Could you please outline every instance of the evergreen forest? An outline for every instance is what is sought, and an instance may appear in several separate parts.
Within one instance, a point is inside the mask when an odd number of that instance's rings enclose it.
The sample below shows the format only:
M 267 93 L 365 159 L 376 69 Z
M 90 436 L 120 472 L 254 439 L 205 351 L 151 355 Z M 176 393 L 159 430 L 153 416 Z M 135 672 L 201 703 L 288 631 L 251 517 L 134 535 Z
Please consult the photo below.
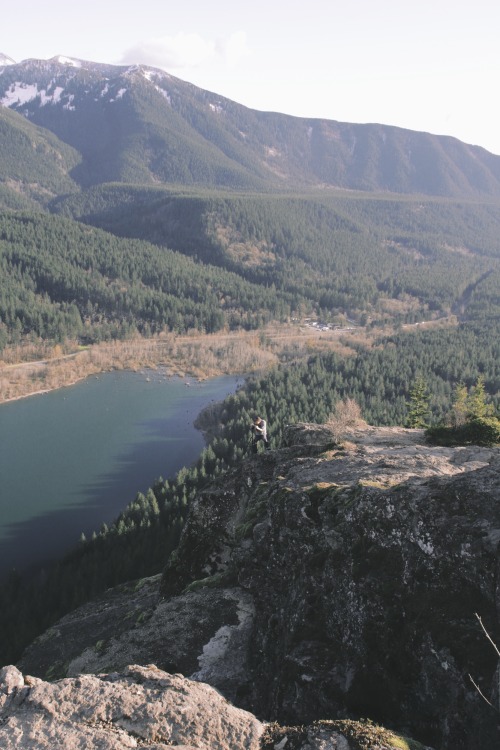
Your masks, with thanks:
M 418 202 L 411 198 L 237 195 L 216 193 L 183 195 L 166 190 L 117 186 L 92 190 L 85 200 L 80 194 L 57 202 L 57 211 L 64 215 L 7 210 L 0 211 L 0 351 L 8 345 L 36 339 L 60 342 L 69 339 L 85 344 L 170 331 L 182 333 L 192 329 L 208 333 L 220 330 L 257 329 L 270 322 L 316 317 L 329 324 L 400 325 L 455 315 L 464 320 L 496 316 L 500 259 L 500 209 L 494 205 L 456 203 L 434 199 Z

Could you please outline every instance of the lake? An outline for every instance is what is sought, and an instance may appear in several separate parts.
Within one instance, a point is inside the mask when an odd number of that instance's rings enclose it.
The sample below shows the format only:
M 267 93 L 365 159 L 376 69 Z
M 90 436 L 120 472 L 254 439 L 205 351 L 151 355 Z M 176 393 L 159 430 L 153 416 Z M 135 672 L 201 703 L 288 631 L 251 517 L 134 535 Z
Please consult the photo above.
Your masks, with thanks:
M 113 521 L 124 507 L 135 498 L 138 491 L 145 492 L 159 477 L 170 478 L 183 466 L 191 465 L 198 457 L 205 444 L 202 434 L 194 428 L 193 422 L 204 407 L 234 392 L 242 380 L 231 376 L 199 382 L 166 377 L 161 371 L 135 372 L 121 371 L 94 376 L 74 386 L 0 405 L 0 575 L 14 567 L 20 570 L 57 558 L 77 543 L 83 531 L 88 537 L 105 522 Z

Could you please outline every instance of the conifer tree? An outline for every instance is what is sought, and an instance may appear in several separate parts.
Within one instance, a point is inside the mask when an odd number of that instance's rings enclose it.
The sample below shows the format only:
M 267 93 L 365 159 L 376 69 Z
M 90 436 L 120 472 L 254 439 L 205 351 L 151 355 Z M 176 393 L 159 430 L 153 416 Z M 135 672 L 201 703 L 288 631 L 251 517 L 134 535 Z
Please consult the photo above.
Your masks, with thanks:
M 454 427 L 459 427 L 466 423 L 468 411 L 468 393 L 466 385 L 462 382 L 461 382 L 456 385 L 454 392 L 451 420 Z
M 429 393 L 426 381 L 422 376 L 418 376 L 410 392 L 409 411 L 407 421 L 407 426 L 411 428 L 417 428 L 424 429 L 428 427 L 428 419 L 430 414 L 429 399 Z
M 486 404 L 486 395 L 484 378 L 483 376 L 479 376 L 474 387 L 469 394 L 466 400 L 467 414 L 468 421 L 482 419 L 488 416 L 492 416 L 493 411 L 490 405 Z

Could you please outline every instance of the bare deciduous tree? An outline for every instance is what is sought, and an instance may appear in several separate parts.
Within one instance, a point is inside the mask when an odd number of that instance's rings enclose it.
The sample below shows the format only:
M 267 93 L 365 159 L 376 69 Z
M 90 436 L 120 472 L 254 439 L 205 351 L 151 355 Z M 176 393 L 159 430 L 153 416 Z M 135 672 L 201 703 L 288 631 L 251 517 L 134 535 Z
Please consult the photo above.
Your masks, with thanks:
M 336 442 L 341 439 L 349 427 L 354 427 L 366 424 L 362 417 L 361 409 L 358 403 L 353 399 L 346 397 L 336 403 L 334 410 L 327 420 L 325 424 L 331 431 Z
M 500 713 L 500 660 L 496 671 L 497 682 L 498 680 L 497 691 L 497 697 L 498 705 L 496 706 L 487 698 L 469 673 L 468 675 L 470 680 L 479 694 L 487 704 Z M 500 651 L 496 644 L 486 629 L 479 615 L 476 612 L 475 615 L 486 637 L 492 645 L 497 655 L 500 659 Z

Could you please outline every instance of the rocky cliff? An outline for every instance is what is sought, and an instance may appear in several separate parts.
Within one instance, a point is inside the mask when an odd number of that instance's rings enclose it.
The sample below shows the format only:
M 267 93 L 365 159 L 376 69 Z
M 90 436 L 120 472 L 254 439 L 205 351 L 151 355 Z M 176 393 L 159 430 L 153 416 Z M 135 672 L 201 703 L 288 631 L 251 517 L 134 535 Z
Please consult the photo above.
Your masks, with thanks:
M 427 446 L 421 431 L 366 427 L 353 430 L 339 446 L 325 427 L 298 425 L 289 427 L 285 447 L 249 458 L 217 484 L 208 485 L 193 506 L 179 546 L 161 577 L 124 586 L 64 618 L 26 651 L 18 668 L 37 677 L 81 680 L 80 673 L 125 673 L 128 664 L 156 664 L 156 668 L 210 684 L 241 709 L 251 712 L 267 729 L 257 742 L 270 747 L 385 747 L 382 739 L 352 739 L 347 729 L 355 718 L 367 717 L 442 750 L 487 750 L 498 747 L 498 657 L 474 615 L 478 612 L 493 639 L 499 642 L 500 449 L 496 448 Z M 488 706 L 470 680 L 469 673 L 493 706 Z M 286 733 L 280 726 L 303 727 Z M 417 747 L 394 742 L 387 747 Z

